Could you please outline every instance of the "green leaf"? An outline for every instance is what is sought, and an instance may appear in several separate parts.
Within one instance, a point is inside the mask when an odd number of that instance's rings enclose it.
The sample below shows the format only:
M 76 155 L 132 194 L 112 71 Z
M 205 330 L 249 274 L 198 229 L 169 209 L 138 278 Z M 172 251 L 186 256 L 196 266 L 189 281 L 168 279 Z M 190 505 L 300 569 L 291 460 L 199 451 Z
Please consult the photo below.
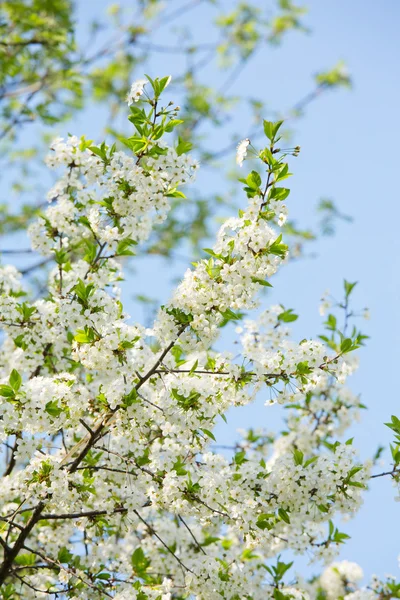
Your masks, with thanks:
M 14 342 L 15 346 L 23 349 L 24 351 L 28 346 L 26 342 L 25 343 L 25 338 L 23 334 L 20 334 L 20 335 L 15 338 L 14 337 Z
M 183 123 L 184 121 L 180 119 L 171 119 L 167 124 L 165 127 L 165 131 L 167 132 L 171 132 L 177 126 Z
M 279 314 L 278 316 L 278 320 L 288 323 L 289 322 L 293 322 L 297 320 L 298 319 L 298 315 L 294 313 L 293 314 L 293 309 L 287 309 Z
M 277 200 L 279 201 L 283 201 L 288 197 L 290 193 L 290 189 L 281 187 L 277 187 L 273 186 L 270 190 L 268 195 L 270 200 L 271 199 Z
M 162 92 L 167 86 L 171 80 L 171 76 L 169 75 L 158 80 L 159 86 L 159 93 L 161 94 Z
M 60 409 L 56 400 L 54 400 L 48 402 L 45 407 L 45 411 L 51 416 L 57 418 L 62 413 L 62 409 L 61 408 Z
M 282 521 L 287 522 L 285 523 L 290 524 L 290 518 L 288 512 L 283 509 L 284 508 L 279 508 L 278 511 L 278 515 Z
M 124 406 L 130 406 L 140 401 L 140 398 L 136 389 L 134 387 L 127 395 L 123 396 L 123 402 Z
M 337 531 L 336 531 L 333 537 L 333 541 L 337 543 L 343 543 L 345 540 L 350 539 L 350 536 L 344 533 Z
M 197 359 L 191 368 L 189 372 L 189 376 L 193 376 L 194 370 L 195 372 L 198 366 L 198 361 Z
M 226 325 L 229 321 L 235 321 L 239 320 L 243 317 L 243 313 L 236 313 L 230 309 L 229 308 L 224 311 L 220 311 L 221 316 L 222 315 L 223 319 L 222 324 L 221 322 L 220 327 L 222 327 Z
M 203 248 L 203 251 L 215 258 L 220 259 L 222 259 L 222 255 L 218 254 L 215 253 L 212 249 L 208 248 Z
M 136 153 L 144 151 L 148 145 L 148 141 L 145 137 L 137 136 L 133 136 L 129 138 L 125 138 L 121 136 L 117 136 L 120 142 L 122 143 L 131 150 Z
M 276 516 L 272 513 L 263 513 L 259 515 L 256 523 L 257 527 L 263 530 L 268 529 L 268 530 L 272 529 L 274 523 L 275 517 Z M 272 521 L 270 520 L 273 519 Z
M 85 332 L 84 330 L 78 330 L 76 335 L 74 336 L 74 340 L 78 342 L 79 343 L 90 343 L 91 341 L 88 336 Z
M 206 429 L 202 428 L 200 428 L 200 431 L 204 432 L 203 433 L 214 441 L 216 442 L 216 439 L 213 433 L 210 431 Z
M 267 210 L 265 211 L 261 211 L 258 216 L 264 220 L 268 221 L 272 220 L 275 216 L 275 211 L 271 210 Z
M 352 350 L 353 346 L 353 343 L 351 339 L 349 338 L 345 338 L 341 343 L 340 349 L 342 353 L 346 353 Z
M 131 559 L 131 563 L 134 570 L 138 575 L 143 575 L 151 563 L 151 561 L 146 557 L 142 548 L 138 547 L 133 553 Z
M 179 198 L 186 199 L 186 195 L 182 192 L 179 190 L 173 189 L 175 190 L 172 190 L 165 195 L 168 197 Z
M 234 461 L 236 465 L 240 465 L 247 461 L 246 456 L 246 452 L 243 450 L 236 452 L 234 457 Z
M 281 592 L 279 589 L 275 588 L 273 592 L 273 596 L 274 600 L 290 600 L 292 599 L 292 595 L 288 595 Z
M 268 250 L 269 253 L 279 256 L 283 259 L 285 257 L 288 250 L 288 246 L 282 243 L 281 242 L 282 238 L 282 234 L 280 234 L 276 240 L 271 244 L 269 245 Z
M 111 574 L 106 572 L 103 572 L 96 575 L 96 578 L 102 580 L 109 580 L 111 578 Z
M 137 241 L 134 240 L 130 238 L 125 238 L 119 242 L 117 246 L 116 255 L 121 256 L 134 256 L 135 254 L 130 248 L 135 245 L 137 245 Z
M 20 374 L 14 369 L 13 369 L 10 375 L 9 380 L 10 385 L 15 392 L 18 391 L 22 383 L 22 379 Z
M 278 132 L 284 121 L 282 120 L 281 120 L 274 123 L 273 124 L 273 135 L 275 139 L 276 135 Z
M 80 329 L 78 329 L 76 334 L 73 339 L 79 343 L 91 343 L 95 342 L 98 338 L 93 329 L 86 326 L 84 330 Z
M 391 418 L 391 423 L 384 423 L 385 425 L 394 431 L 398 433 L 400 433 L 400 420 L 394 415 L 392 415 Z
M 77 284 L 72 288 L 74 292 L 81 302 L 83 306 L 87 307 L 88 300 L 90 296 L 94 293 L 94 284 L 91 283 L 87 285 L 80 279 L 79 279 Z
M 348 299 L 352 291 L 357 284 L 357 282 L 355 282 L 351 283 L 345 280 L 344 281 L 344 285 L 346 301 Z
M 264 132 L 267 138 L 272 141 L 273 137 L 273 123 L 269 121 L 265 120 L 264 119 L 263 124 Z
M 62 547 L 59 551 L 58 553 L 58 557 L 57 557 L 59 562 L 64 564 L 65 563 L 69 563 L 73 557 L 71 553 L 66 547 Z
M 84 260 L 89 263 L 93 263 L 97 255 L 97 246 L 89 240 L 85 238 L 84 243 L 86 247 L 86 251 L 84 256 Z
M 20 553 L 14 560 L 14 561 L 17 565 L 24 566 L 31 566 L 35 564 L 36 560 L 36 556 L 32 553 Z
M 353 487 L 357 487 L 362 489 L 366 489 L 367 486 L 364 484 L 360 482 L 351 481 L 347 484 Z
M 329 537 L 331 537 L 333 535 L 335 528 L 333 523 L 330 519 L 329 524 Z
M 293 566 L 293 562 L 287 563 L 282 562 L 284 561 L 279 560 L 280 558 L 278 555 L 278 559 L 276 567 L 272 567 L 272 568 L 275 572 L 276 575 L 275 578 L 277 581 L 281 580 L 288 570 Z
M 193 315 L 185 313 L 183 310 L 176 308 L 165 308 L 163 305 L 161 308 L 165 310 L 166 313 L 174 317 L 175 321 L 182 325 L 191 323 L 193 320 Z
M 251 279 L 253 283 L 256 283 L 262 286 L 267 287 L 274 287 L 267 281 L 259 278 L 253 277 Z
M 311 367 L 309 366 L 308 361 L 302 361 L 297 364 L 296 369 L 297 373 L 301 375 L 307 375 L 311 373 L 312 371 Z
M 15 395 L 15 393 L 12 387 L 9 387 L 11 386 L 1 384 L 0 387 L 0 396 L 5 397 L 14 397 Z
M 277 183 L 291 176 L 292 175 L 288 170 L 288 164 L 285 163 L 282 168 L 278 171 L 275 177 L 275 183 Z
M 294 454 L 294 461 L 296 465 L 302 465 L 304 458 L 304 453 L 297 449 L 294 449 L 293 456 Z
M 329 330 L 335 331 L 337 326 L 337 321 L 336 317 L 332 314 L 329 314 L 327 318 L 327 321 L 324 323 Z
M 260 159 L 269 165 L 272 166 L 277 162 L 269 148 L 265 148 L 263 149 L 262 149 L 259 155 Z
M 103 161 L 106 161 L 107 159 L 106 153 L 100 148 L 94 146 L 90 146 L 89 149 L 92 152 L 96 155 L 100 157 Z
M 177 400 L 178 405 L 185 411 L 196 410 L 200 407 L 198 401 L 201 396 L 202 395 L 194 390 L 190 392 L 188 396 L 182 394 L 175 388 L 171 389 L 172 396 Z
M 258 172 L 257 172 L 253 170 L 246 178 L 246 182 L 249 187 L 254 190 L 258 190 L 262 182 L 261 178 Z
M 192 149 L 193 145 L 192 143 L 185 141 L 180 138 L 179 138 L 177 147 L 175 149 L 178 155 L 179 156 L 190 151 Z
M 304 464 L 304 468 L 308 467 L 311 464 L 318 460 L 318 459 L 317 455 L 306 460 Z
M 220 540 L 220 538 L 219 537 L 207 536 L 204 540 L 200 545 L 203 546 L 207 546 L 212 544 Z
M 172 468 L 176 473 L 180 477 L 185 475 L 187 474 L 187 470 L 185 469 L 185 465 L 179 457 L 178 459 L 174 464 Z

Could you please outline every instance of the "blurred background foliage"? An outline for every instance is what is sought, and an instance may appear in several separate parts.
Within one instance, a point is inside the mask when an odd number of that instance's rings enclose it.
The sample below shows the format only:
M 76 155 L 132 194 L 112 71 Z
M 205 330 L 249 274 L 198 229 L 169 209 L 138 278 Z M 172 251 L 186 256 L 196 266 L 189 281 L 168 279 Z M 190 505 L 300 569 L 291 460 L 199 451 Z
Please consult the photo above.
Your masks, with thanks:
M 198 184 L 190 191 L 190 201 L 179 198 L 174 199 L 169 219 L 156 230 L 141 252 L 179 259 L 183 247 L 187 262 L 199 253 L 221 217 L 236 207 L 235 181 L 238 173 L 223 158 L 233 155 L 238 140 L 246 136 L 255 141 L 262 130 L 262 118 L 299 120 L 307 107 L 325 92 L 340 87 L 350 87 L 351 81 L 344 64 L 340 63 L 313 76 L 308 94 L 296 102 L 287 115 L 269 106 L 267 98 L 254 98 L 251 89 L 242 89 L 241 75 L 255 55 L 269 46 L 284 44 L 286 36 L 295 34 L 308 35 L 306 8 L 285 0 L 242 2 L 211 0 L 191 0 L 187 1 L 135 0 L 121 4 L 109 2 L 103 15 L 97 8 L 97 2 L 88 2 L 91 22 L 79 23 L 79 3 L 68 0 L 4 0 L 0 5 L 0 161 L 2 176 L 0 203 L 0 232 L 4 237 L 2 254 L 24 253 L 20 237 L 32 218 L 46 205 L 45 196 L 48 181 L 41 164 L 49 142 L 59 130 L 61 124 L 80 135 L 74 123 L 85 112 L 101 105 L 103 122 L 98 122 L 98 136 L 104 135 L 110 143 L 126 135 L 126 95 L 132 81 L 147 72 L 161 76 L 169 73 L 173 64 L 174 76 L 169 95 L 181 105 L 182 126 L 178 135 L 192 144 L 192 151 L 206 168 L 216 170 L 225 182 L 215 194 Z M 290 238 L 294 257 L 304 254 L 305 243 L 334 232 L 336 220 L 351 218 L 340 213 L 332 200 L 324 198 L 318 204 L 319 227 L 311 229 L 305 224 L 287 223 L 285 232 Z M 248 130 L 221 135 L 219 146 L 215 142 L 215 131 L 225 129 L 234 112 L 244 108 L 249 115 Z M 196 29 L 196 10 L 201 5 L 209 22 L 210 39 L 204 40 Z M 47 262 L 36 258 L 21 270 L 28 276 L 37 278 Z M 165 60 L 165 73 L 152 73 L 155 58 Z M 208 72 L 218 72 L 219 87 L 209 84 Z M 279 70 L 279 51 L 275 52 L 274 67 Z M 286 141 L 291 141 L 289 127 Z

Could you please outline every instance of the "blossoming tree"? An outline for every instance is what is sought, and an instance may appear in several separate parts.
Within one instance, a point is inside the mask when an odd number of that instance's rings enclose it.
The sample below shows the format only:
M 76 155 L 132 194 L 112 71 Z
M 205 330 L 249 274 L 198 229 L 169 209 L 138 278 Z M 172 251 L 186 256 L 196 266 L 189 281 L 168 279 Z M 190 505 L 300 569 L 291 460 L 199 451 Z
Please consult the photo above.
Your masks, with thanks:
M 252 114 L 247 123 L 241 122 L 240 127 L 255 136 L 259 134 L 261 114 L 275 120 L 281 117 L 267 105 L 266 98 L 258 98 L 253 88 L 242 85 L 240 78 L 262 48 L 275 47 L 294 32 L 308 31 L 306 24 L 306 9 L 287 0 L 272 0 L 263 6 L 258 2 L 207 0 L 182 0 L 171 3 L 158 0 L 123 0 L 118 4 L 110 0 L 99 2 L 74 2 L 70 0 L 1 0 L 0 5 L 0 159 L 4 173 L 0 206 L 0 234 L 9 235 L 24 231 L 41 205 L 46 186 L 45 179 L 37 176 L 48 147 L 48 138 L 65 123 L 75 121 L 84 112 L 97 111 L 97 136 L 105 130 L 111 143 L 124 133 L 122 122 L 123 98 L 131 80 L 139 73 L 151 72 L 160 56 L 173 59 L 175 80 L 171 93 L 182 108 L 184 122 L 178 134 L 187 142 L 192 142 L 197 156 L 209 166 L 216 165 L 221 174 L 221 158 L 231 153 L 231 138 L 224 135 L 223 126 L 241 109 Z M 190 207 L 178 197 L 171 200 L 169 220 L 157 225 L 151 237 L 141 248 L 141 253 L 173 257 L 174 251 L 185 239 L 196 253 L 205 245 L 202 240 L 209 238 L 212 221 L 221 204 L 232 206 L 232 195 L 192 187 Z M 297 88 L 291 91 L 286 102 L 293 107 L 284 114 L 297 119 L 312 102 L 329 90 L 350 85 L 350 77 L 344 65 L 339 65 L 316 74 L 307 95 L 299 97 Z M 285 227 L 287 235 L 291 233 L 297 246 L 319 234 L 319 230 L 310 232 L 308 223 L 299 226 L 290 221 Z M 325 217 L 321 229 L 325 230 L 340 213 L 331 201 L 321 201 L 318 212 Z M 45 259 L 29 265 L 30 273 L 37 277 L 47 263 Z M 209 130 L 221 130 L 218 145 L 209 144 Z M 190 23 L 202 21 L 210 36 L 205 42 L 201 31 Z M 212 72 L 217 72 L 220 85 L 211 86 Z M 10 196 L 17 197 L 18 203 L 8 201 Z M 100 13 L 107 5 L 107 14 Z
M 257 320 L 243 319 L 243 314 L 258 306 L 258 295 L 287 260 L 288 248 L 278 230 L 286 221 L 289 190 L 281 185 L 290 175 L 286 158 L 299 150 L 280 148 L 281 122 L 263 121 L 267 147 L 255 148 L 248 139 L 240 143 L 236 159 L 241 166 L 250 152 L 259 162 L 259 169 L 243 175 L 243 205 L 237 217 L 228 219 L 219 230 L 214 246 L 186 273 L 167 304 L 161 307 L 151 330 L 129 318 L 119 297 L 123 263 L 149 236 L 154 225 L 167 219 L 171 199 L 181 197 L 198 168 L 183 140 L 172 146 L 163 140 L 181 124 L 175 104 L 162 99 L 170 77 L 152 80 L 149 76 L 134 83 L 128 97 L 133 136 L 123 139 L 127 152 L 75 136 L 54 141 L 47 164 L 62 174 L 48 195 L 49 205 L 29 230 L 33 249 L 54 261 L 45 296 L 36 300 L 22 287 L 19 273 L 13 266 L 0 267 L 2 344 L 1 348 L 0 433 L 5 467 L 0 486 L 0 595 L 7 600 L 36 598 L 172 600 L 196 598 L 200 600 L 381 599 L 400 597 L 400 587 L 391 577 L 360 588 L 361 568 L 352 562 L 331 562 L 348 536 L 337 527 L 338 517 L 356 513 L 371 474 L 372 461 L 362 464 L 345 433 L 363 405 L 344 383 L 358 364 L 353 354 L 366 337 L 352 325 L 351 294 L 355 283 L 344 282 L 344 300 L 336 307 L 342 315 L 329 314 L 319 340 L 291 341 L 288 324 L 298 318 L 291 309 L 275 305 L 263 311 Z M 257 394 L 287 409 L 285 432 L 273 436 L 257 429 L 248 431 L 230 455 L 218 451 L 213 427 L 229 408 L 251 403 Z M 242 350 L 236 355 L 214 349 L 222 326 L 236 322 Z M 323 566 L 320 577 L 307 581 L 287 555 L 306 555 Z M 400 421 L 393 416 L 393 468 L 387 475 L 399 481 Z

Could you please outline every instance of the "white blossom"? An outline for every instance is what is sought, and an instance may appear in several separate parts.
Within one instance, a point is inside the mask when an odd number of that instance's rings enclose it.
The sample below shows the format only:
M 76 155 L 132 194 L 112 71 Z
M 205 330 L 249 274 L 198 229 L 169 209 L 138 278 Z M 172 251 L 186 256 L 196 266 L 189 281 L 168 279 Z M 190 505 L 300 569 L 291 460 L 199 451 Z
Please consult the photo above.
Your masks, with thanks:
M 355 448 L 341 438 L 359 416 L 360 399 L 344 384 L 357 367 L 357 360 L 341 346 L 343 336 L 334 331 L 328 345 L 322 339 L 294 339 L 288 325 L 297 316 L 277 303 L 260 312 L 257 318 L 240 318 L 260 306 L 259 292 L 287 261 L 288 249 L 279 232 L 289 212 L 283 201 L 251 193 L 239 214 L 224 221 L 208 254 L 187 270 L 168 301 L 160 308 L 152 327 L 145 327 L 125 312 L 121 299 L 124 261 L 138 245 L 149 239 L 154 226 L 167 218 L 171 197 L 192 180 L 199 164 L 160 141 L 149 141 L 149 155 L 133 155 L 72 136 L 54 141 L 46 164 L 61 174 L 48 194 L 49 206 L 28 228 L 33 249 L 55 261 L 49 272 L 45 297 L 36 299 L 24 291 L 21 275 L 14 267 L 0 267 L 0 322 L 4 331 L 0 352 L 0 441 L 13 457 L 0 484 L 0 510 L 3 544 L 13 543 L 38 507 L 27 550 L 19 560 L 48 562 L 58 568 L 27 570 L 27 599 L 36 597 L 35 587 L 63 595 L 66 585 L 74 586 L 72 600 L 99 600 L 110 582 L 113 597 L 119 600 L 189 598 L 204 600 L 248 598 L 259 600 L 276 597 L 276 590 L 293 599 L 316 600 L 322 590 L 329 600 L 373 600 L 388 583 L 375 579 L 367 589 L 358 587 L 364 573 L 358 565 L 347 561 L 335 562 L 341 539 L 335 524 L 341 517 L 350 518 L 360 509 L 372 462 L 361 462 Z M 260 395 L 267 407 L 276 403 L 288 406 L 283 433 L 276 434 L 258 425 L 252 430 L 243 432 L 231 455 L 214 448 L 214 425 L 229 410 L 248 405 Z M 269 566 L 287 551 L 327 565 L 321 576 L 310 582 L 291 576 L 274 584 Z M 235 353 L 215 350 L 222 325 L 229 321 L 241 320 Z M 129 105 L 141 96 L 146 80 L 137 80 L 129 93 Z M 241 167 L 250 142 L 247 138 L 238 145 L 238 163 Z
M 132 83 L 130 90 L 127 96 L 127 100 L 128 106 L 132 105 L 134 101 L 135 102 L 138 102 L 144 91 L 144 86 L 148 83 L 147 79 L 142 78 L 144 79 L 139 79 Z
M 247 150 L 250 143 L 250 139 L 246 138 L 239 143 L 237 147 L 236 157 L 236 161 L 239 166 L 242 167 L 244 159 L 246 158 L 247 154 Z

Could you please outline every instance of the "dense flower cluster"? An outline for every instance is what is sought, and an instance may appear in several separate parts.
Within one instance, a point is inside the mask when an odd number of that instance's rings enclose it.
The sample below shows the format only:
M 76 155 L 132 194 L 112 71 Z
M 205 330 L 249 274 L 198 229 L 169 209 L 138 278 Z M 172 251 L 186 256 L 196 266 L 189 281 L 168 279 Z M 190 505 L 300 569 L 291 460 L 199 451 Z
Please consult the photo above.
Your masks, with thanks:
M 159 98 L 170 78 L 135 82 L 127 103 L 136 102 L 148 82 L 155 95 L 147 100 L 150 111 L 132 106 L 130 118 L 138 133 L 124 141 L 134 156 L 75 137 L 54 142 L 48 164 L 64 171 L 48 197 L 50 206 L 29 229 L 33 248 L 54 259 L 46 297 L 31 301 L 23 290 L 19 273 L 12 267 L 0 268 L 1 320 L 5 335 L 1 349 L 0 440 L 6 450 L 6 468 L 0 484 L 3 562 L 0 566 L 0 583 L 9 585 L 13 598 L 38 598 L 53 594 L 74 599 L 100 598 L 165 600 L 191 598 L 202 600 L 325 598 L 367 599 L 378 596 L 376 590 L 352 590 L 363 574 L 351 563 L 332 564 L 315 583 L 284 584 L 283 576 L 288 567 L 278 559 L 276 568 L 268 566 L 286 549 L 330 564 L 346 536 L 333 523 L 339 515 L 353 516 L 361 504 L 370 466 L 361 464 L 351 443 L 337 440 L 357 417 L 361 402 L 342 384 L 357 365 L 351 353 L 363 340 L 357 331 L 347 338 L 329 315 L 330 338 L 292 342 L 287 324 L 296 318 L 292 310 L 275 305 L 238 329 L 243 348 L 240 358 L 212 348 L 222 326 L 258 305 L 257 295 L 287 258 L 287 248 L 276 228 L 286 220 L 285 200 L 289 191 L 276 185 L 287 176 L 287 164 L 272 151 L 280 124 L 267 124 L 271 145 L 259 154 L 268 174 L 265 183 L 255 170 L 245 179 L 248 207 L 224 223 L 208 256 L 188 271 L 150 330 L 131 320 L 119 299 L 123 257 L 133 254 L 132 247 L 148 238 L 152 227 L 166 218 L 170 200 L 193 176 L 197 164 L 184 154 L 182 142 L 174 149 L 159 140 L 179 123 L 173 110 L 158 108 Z M 281 436 L 249 431 L 230 456 L 216 452 L 213 430 L 217 420 L 231 407 L 249 404 L 257 394 L 264 394 L 267 404 L 277 401 L 288 408 L 287 429 Z M 241 145 L 242 160 L 248 144 Z
M 106 162 L 90 150 L 90 142 L 71 136 L 68 140 L 56 139 L 52 146 L 53 153 L 48 157 L 47 163 L 50 168 L 64 167 L 64 174 L 47 195 L 51 204 L 42 217 L 29 228 L 33 248 L 48 256 L 57 249 L 57 241 L 61 239 L 63 248 L 67 248 L 71 245 L 94 237 L 102 244 L 106 243 L 111 251 L 116 251 L 118 243 L 122 240 L 145 241 L 148 237 L 154 223 L 160 223 L 166 218 L 169 206 L 168 195 L 175 190 L 178 185 L 185 183 L 192 177 L 195 165 L 188 156 L 178 156 L 173 148 L 158 144 L 165 153 L 156 160 L 150 157 L 144 167 L 139 164 L 134 156 L 129 156 L 125 153 L 111 149 Z M 59 233 L 55 244 L 54 231 Z

